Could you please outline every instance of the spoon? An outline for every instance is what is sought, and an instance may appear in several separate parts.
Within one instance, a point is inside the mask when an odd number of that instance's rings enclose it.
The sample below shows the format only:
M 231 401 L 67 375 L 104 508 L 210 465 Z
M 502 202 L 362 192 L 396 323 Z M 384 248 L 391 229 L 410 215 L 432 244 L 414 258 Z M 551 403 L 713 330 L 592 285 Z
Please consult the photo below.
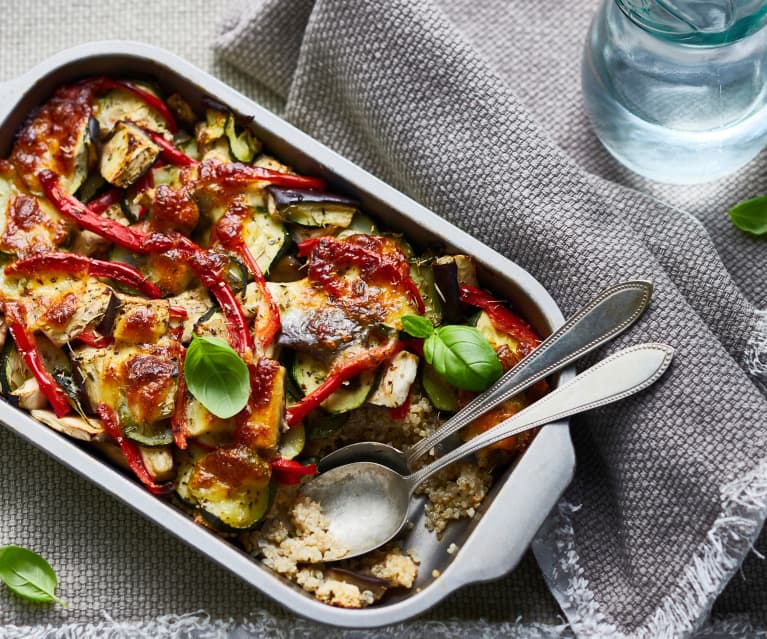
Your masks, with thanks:
M 404 476 L 384 465 L 365 461 L 339 466 L 319 475 L 302 486 L 301 492 L 319 504 L 323 515 L 329 519 L 328 532 L 347 553 L 334 559 L 355 557 L 376 549 L 396 536 L 406 523 L 411 497 L 418 486 L 439 471 L 455 461 L 508 437 L 574 414 L 620 400 L 649 386 L 661 376 L 671 361 L 674 350 L 669 345 L 649 343 L 629 347 L 601 361 L 565 384 L 523 410 L 414 473 Z
M 652 283 L 640 280 L 633 280 L 609 287 L 579 311 L 490 387 L 444 423 L 433 433 L 414 445 L 405 453 L 390 445 L 377 442 L 359 442 L 342 447 L 323 457 L 318 464 L 320 472 L 356 461 L 370 461 L 383 464 L 407 475 L 414 466 L 414 462 L 441 442 L 484 413 L 539 381 L 559 370 L 617 336 L 633 324 L 648 306 L 652 295 Z

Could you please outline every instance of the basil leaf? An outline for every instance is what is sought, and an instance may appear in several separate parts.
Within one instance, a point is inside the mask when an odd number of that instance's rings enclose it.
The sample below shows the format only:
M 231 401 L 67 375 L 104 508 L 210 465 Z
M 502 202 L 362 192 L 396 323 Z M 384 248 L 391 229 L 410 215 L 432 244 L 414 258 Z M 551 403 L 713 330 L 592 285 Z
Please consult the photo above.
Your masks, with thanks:
M 485 337 L 474 327 L 459 325 L 448 325 L 437 329 L 424 343 L 424 354 L 426 361 L 434 367 L 437 372 L 451 384 L 461 389 L 481 392 L 486 389 L 503 374 L 502 366 L 496 354 Z
M 739 203 L 728 212 L 735 226 L 744 231 L 757 235 L 762 235 L 767 233 L 767 196 L 747 200 Z
M 57 584 L 57 578 L 55 572 L 45 559 L 32 551 L 22 547 L 12 545 L 0 547 L 0 581 L 4 582 L 13 592 L 25 599 L 36 602 L 55 602 L 66 605 L 54 595 Z
M 231 417 L 241 411 L 247 403 L 250 393 L 250 378 L 247 366 L 229 344 L 219 338 L 195 336 L 187 350 L 184 368 L 185 379 L 190 393 L 197 399 L 213 414 L 223 419 Z
M 410 335 L 416 338 L 428 338 L 434 331 L 431 321 L 424 317 L 415 315 L 406 315 L 401 318 L 403 329 Z

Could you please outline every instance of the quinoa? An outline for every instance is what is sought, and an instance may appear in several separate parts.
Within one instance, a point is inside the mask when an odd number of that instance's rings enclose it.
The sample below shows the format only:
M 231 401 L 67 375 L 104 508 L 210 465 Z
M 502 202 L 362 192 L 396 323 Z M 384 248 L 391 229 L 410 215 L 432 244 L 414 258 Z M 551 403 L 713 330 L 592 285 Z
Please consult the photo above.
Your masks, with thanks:
M 441 422 L 438 411 L 434 409 L 427 397 L 413 390 L 410 408 L 404 419 L 393 419 L 388 408 L 366 404 L 351 413 L 348 420 L 334 437 L 310 442 L 306 449 L 313 455 L 320 457 L 348 444 L 363 441 L 375 441 L 391 445 L 401 450 L 406 450 L 411 446 L 435 431 Z
M 358 608 L 368 606 L 380 598 L 388 588 L 412 588 L 417 580 L 419 559 L 415 549 L 404 551 L 393 542 L 362 557 L 334 563 L 332 568 L 326 565 L 346 552 L 328 531 L 328 520 L 323 515 L 318 504 L 298 492 L 298 487 L 281 487 L 262 527 L 241 537 L 241 541 L 248 552 L 260 557 L 266 566 L 299 585 L 324 603 L 347 608 Z M 433 432 L 441 422 L 440 417 L 427 398 L 414 388 L 409 411 L 403 420 L 392 419 L 388 409 L 367 404 L 352 412 L 341 430 L 331 438 L 307 442 L 309 454 L 319 457 L 347 444 L 360 441 L 380 441 L 405 450 Z M 467 460 L 451 465 L 423 484 L 418 492 L 427 496 L 426 513 L 426 526 L 440 537 L 451 521 L 474 516 L 491 484 L 490 470 Z M 381 580 L 385 587 L 367 589 L 362 580 L 344 579 L 343 570 Z M 427 454 L 418 465 L 423 466 L 431 461 Z
M 330 576 L 324 564 L 343 556 L 348 549 L 340 545 L 328 531 L 328 522 L 317 503 L 293 489 L 280 492 L 261 530 L 242 537 L 243 545 L 251 552 L 261 557 L 266 566 L 293 581 L 325 603 L 346 608 L 360 608 L 374 603 L 384 592 L 385 588 L 378 594 L 355 583 L 338 578 L 335 572 Z M 385 580 L 387 587 L 412 587 L 418 572 L 417 563 L 410 555 L 404 554 L 396 545 L 389 545 L 362 558 L 339 563 L 338 566 L 353 570 L 361 574 Z
M 440 539 L 449 522 L 463 518 L 472 518 L 476 513 L 476 509 L 481 503 L 489 490 L 492 480 L 491 472 L 470 462 L 458 462 L 442 470 L 419 487 L 416 494 L 425 494 L 428 499 L 425 509 L 427 528 L 437 533 Z

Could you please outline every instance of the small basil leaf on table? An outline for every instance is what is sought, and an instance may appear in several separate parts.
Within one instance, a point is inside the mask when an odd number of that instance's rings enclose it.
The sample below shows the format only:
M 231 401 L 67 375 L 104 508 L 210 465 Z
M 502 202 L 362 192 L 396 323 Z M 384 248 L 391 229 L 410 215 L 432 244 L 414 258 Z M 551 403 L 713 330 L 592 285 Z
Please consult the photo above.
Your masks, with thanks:
M 207 336 L 203 337 L 195 336 L 187 350 L 184 366 L 184 371 L 187 388 L 194 397 L 202 403 L 205 408 L 218 417 L 224 419 L 234 416 L 246 406 L 250 393 L 250 381 L 249 372 L 246 364 L 227 342 L 221 339 Z
M 401 318 L 402 325 L 405 331 L 410 335 L 416 338 L 420 338 L 424 339 L 430 336 L 434 331 L 431 321 L 424 317 L 415 315 L 406 315 Z
M 757 235 L 762 235 L 767 233 L 767 197 L 760 197 L 748 200 L 739 203 L 728 212 L 735 226 L 744 231 Z
M 22 547 L 12 545 L 0 547 L 0 580 L 6 584 L 8 588 L 21 597 L 30 601 L 39 602 L 55 602 L 66 605 L 54 595 L 57 584 L 57 578 L 55 572 L 45 559 L 32 551 Z
M 474 327 L 459 325 L 447 325 L 437 329 L 424 341 L 424 355 L 427 362 L 433 366 L 435 370 L 451 384 L 462 389 L 480 392 L 486 389 L 503 374 L 502 366 L 496 354 L 485 337 Z

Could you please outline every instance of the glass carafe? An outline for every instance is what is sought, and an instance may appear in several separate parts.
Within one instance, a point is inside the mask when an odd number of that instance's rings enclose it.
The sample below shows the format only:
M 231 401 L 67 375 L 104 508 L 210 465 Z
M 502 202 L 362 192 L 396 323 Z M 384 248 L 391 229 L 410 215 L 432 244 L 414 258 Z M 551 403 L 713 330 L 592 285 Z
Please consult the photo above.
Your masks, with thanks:
M 767 0 L 604 0 L 591 26 L 582 62 L 582 84 L 586 109 L 598 138 L 619 161 L 638 173 L 657 181 L 675 183 L 698 183 L 717 179 L 742 167 L 767 144 Z

